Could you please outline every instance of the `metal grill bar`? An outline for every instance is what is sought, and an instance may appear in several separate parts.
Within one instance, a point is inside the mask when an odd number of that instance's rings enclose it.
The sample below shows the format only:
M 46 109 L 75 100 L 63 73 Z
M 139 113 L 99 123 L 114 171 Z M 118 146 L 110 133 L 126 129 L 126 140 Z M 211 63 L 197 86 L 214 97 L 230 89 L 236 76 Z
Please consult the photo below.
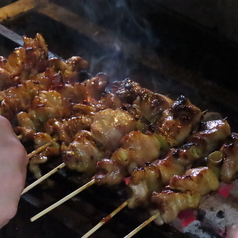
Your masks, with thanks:
M 34 0 L 20 0 L 18 1 L 8 5 L 1 8 L 0 9 L 0 21 L 6 20 L 10 18 L 14 17 L 18 15 L 26 12 L 34 8 Z

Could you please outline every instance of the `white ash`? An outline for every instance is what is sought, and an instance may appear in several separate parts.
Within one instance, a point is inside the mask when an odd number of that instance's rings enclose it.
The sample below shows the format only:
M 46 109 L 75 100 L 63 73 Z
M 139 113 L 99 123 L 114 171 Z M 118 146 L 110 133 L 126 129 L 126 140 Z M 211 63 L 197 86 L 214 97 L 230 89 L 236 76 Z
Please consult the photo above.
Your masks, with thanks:
M 213 235 L 211 231 L 203 228 L 201 221 L 195 220 L 186 227 L 184 229 L 184 233 L 188 236 L 186 237 L 195 238 L 215 238 L 219 237 L 217 235 Z
M 230 197 L 236 199 L 234 198 L 238 199 L 238 180 L 235 180 L 232 184 L 232 185 L 229 195 Z
M 174 219 L 171 223 L 172 226 L 179 231 L 183 232 L 181 231 L 183 231 L 183 226 L 180 219 L 178 217 Z
M 221 236 L 225 236 L 227 232 L 227 229 L 233 225 L 238 222 L 238 204 L 236 199 L 223 197 L 218 194 L 214 195 L 209 195 L 203 198 L 198 210 L 198 218 L 202 223 L 203 226 L 211 228 L 217 233 L 221 235 Z

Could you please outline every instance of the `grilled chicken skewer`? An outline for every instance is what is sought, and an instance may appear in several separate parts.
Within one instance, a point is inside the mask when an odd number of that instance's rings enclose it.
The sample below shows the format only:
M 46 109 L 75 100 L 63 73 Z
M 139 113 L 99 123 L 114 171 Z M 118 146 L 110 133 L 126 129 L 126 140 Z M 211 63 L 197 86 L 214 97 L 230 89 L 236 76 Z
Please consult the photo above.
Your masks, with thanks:
M 171 177 L 171 179 L 168 188 L 159 193 L 155 191 L 152 195 L 151 201 L 154 207 L 151 211 L 152 216 L 131 232 L 123 238 L 129 238 L 133 236 L 143 228 L 151 222 L 154 221 L 159 225 L 170 222 L 175 219 L 180 211 L 187 209 L 196 209 L 199 205 L 201 197 L 211 192 L 216 191 L 219 187 L 219 182 L 215 174 L 212 170 L 207 167 L 202 167 L 198 168 L 189 169 L 184 175 L 180 176 L 176 175 Z

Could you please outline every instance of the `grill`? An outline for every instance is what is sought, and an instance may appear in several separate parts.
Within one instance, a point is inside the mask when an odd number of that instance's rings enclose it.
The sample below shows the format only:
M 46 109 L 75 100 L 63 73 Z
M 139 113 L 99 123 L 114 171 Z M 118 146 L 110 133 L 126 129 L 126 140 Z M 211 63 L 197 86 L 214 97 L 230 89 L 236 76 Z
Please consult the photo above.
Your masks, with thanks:
M 16 47 L 22 44 L 21 35 L 33 37 L 39 32 L 43 35 L 49 47 L 51 58 L 55 54 L 65 59 L 73 55 L 80 55 L 91 63 L 91 75 L 104 71 L 109 75 L 112 81 L 119 80 L 129 77 L 150 89 L 175 98 L 181 94 L 185 95 L 196 105 L 204 110 L 216 111 L 227 117 L 233 131 L 238 131 L 236 120 L 238 109 L 234 102 L 238 101 L 237 91 L 238 85 L 236 64 L 238 56 L 238 49 L 236 43 L 229 41 L 224 37 L 166 8 L 159 2 L 153 1 L 149 4 L 145 1 L 126 0 L 118 0 L 112 5 L 109 0 L 94 1 L 90 3 L 83 0 L 70 0 L 66 2 L 62 0 L 25 0 L 11 1 L 3 0 L 0 5 L 0 39 L 1 55 L 6 56 Z M 42 186 L 38 186 L 22 196 L 17 216 L 6 226 L 0 232 L 0 237 L 8 238 L 13 237 L 25 238 L 32 237 L 64 237 L 73 238 L 80 237 L 84 234 L 94 225 L 118 206 L 126 199 L 126 191 L 122 188 L 116 189 L 94 186 L 88 189 L 32 224 L 29 219 L 38 212 L 87 182 L 87 178 L 72 171 L 62 170 L 50 178 L 54 186 L 46 189 Z M 236 218 L 231 221 L 226 218 L 237 212 L 234 200 L 237 196 L 234 192 L 235 184 L 228 200 L 219 195 L 205 198 L 198 211 L 198 220 L 185 229 L 186 233 L 182 233 L 169 224 L 159 227 L 153 224 L 149 225 L 134 237 L 192 237 L 196 230 L 197 236 L 202 237 L 201 232 L 208 237 L 218 237 L 226 235 L 227 228 Z M 140 209 L 134 210 L 125 209 L 91 237 L 123 237 L 148 217 L 146 213 Z M 41 168 L 46 172 L 58 165 L 61 161 L 52 161 Z M 30 173 L 26 183 L 31 183 L 33 179 Z M 213 198 L 217 203 L 218 210 L 214 209 Z

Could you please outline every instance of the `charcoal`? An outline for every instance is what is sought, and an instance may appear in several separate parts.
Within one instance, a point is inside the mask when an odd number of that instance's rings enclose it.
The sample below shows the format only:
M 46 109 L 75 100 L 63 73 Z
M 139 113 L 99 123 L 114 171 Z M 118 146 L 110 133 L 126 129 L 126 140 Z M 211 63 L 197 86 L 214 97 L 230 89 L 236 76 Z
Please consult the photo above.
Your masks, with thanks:
M 216 232 L 222 236 L 225 236 L 227 232 L 227 229 L 233 225 L 238 221 L 238 205 L 236 200 L 230 197 L 228 198 L 218 194 L 214 195 L 209 195 L 204 198 L 198 210 L 198 218 L 201 222 L 204 227 L 208 227 L 213 229 Z

